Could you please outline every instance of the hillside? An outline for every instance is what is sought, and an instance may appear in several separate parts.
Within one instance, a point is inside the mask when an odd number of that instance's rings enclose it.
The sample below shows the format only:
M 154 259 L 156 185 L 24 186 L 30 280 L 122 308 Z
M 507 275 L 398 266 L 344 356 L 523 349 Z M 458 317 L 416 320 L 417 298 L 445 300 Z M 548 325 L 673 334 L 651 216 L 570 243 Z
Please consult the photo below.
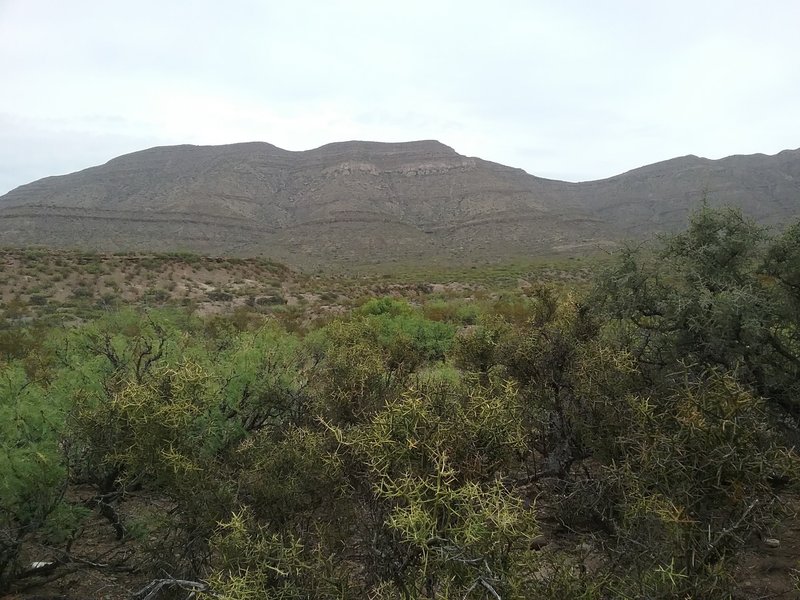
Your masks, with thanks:
M 760 154 L 731 156 L 717 161 L 691 155 L 673 159 L 639 168 L 611 178 L 583 183 L 567 187 L 572 203 L 603 221 L 617 224 L 630 235 L 662 231 L 672 231 L 682 228 L 686 223 L 686 214 L 704 198 L 713 206 L 730 205 L 739 207 L 748 215 L 765 224 L 778 225 L 800 215 L 800 150 L 786 150 L 774 156 Z
M 705 196 L 712 204 L 730 203 L 742 206 L 748 214 L 764 222 L 779 223 L 800 213 L 800 151 L 786 151 L 776 156 L 738 156 L 715 161 L 691 156 L 662 162 L 597 182 L 571 183 L 537 178 L 517 169 L 456 153 L 453 149 L 433 140 L 403 143 L 343 142 L 295 153 L 261 142 L 216 146 L 179 146 L 154 148 L 118 157 L 102 165 L 64 176 L 44 178 L 13 190 L 0 198 L 0 246 L 39 245 L 103 250 L 182 251 L 235 255 L 265 255 L 300 267 L 398 262 L 489 262 L 523 255 L 602 248 L 632 234 L 655 230 L 672 230 L 684 225 L 687 211 Z

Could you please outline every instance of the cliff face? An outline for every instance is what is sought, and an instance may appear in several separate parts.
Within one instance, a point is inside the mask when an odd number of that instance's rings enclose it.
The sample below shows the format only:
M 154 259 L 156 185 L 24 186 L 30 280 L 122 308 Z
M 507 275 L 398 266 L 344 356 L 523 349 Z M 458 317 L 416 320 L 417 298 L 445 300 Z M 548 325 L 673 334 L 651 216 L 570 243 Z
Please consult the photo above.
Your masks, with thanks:
M 689 209 L 705 196 L 712 202 L 739 204 L 758 219 L 777 223 L 800 212 L 800 151 L 788 151 L 775 156 L 732 157 L 718 161 L 686 157 L 652 165 L 604 180 L 577 184 L 535 178 L 521 170 L 462 155 L 435 140 L 404 143 L 341 142 L 302 152 L 286 151 L 264 142 L 217 146 L 180 146 L 155 148 L 115 158 L 104 165 L 60 177 L 49 177 L 18 188 L 0 198 L 0 245 L 45 245 L 117 250 L 175 250 L 235 254 L 266 254 L 300 266 L 413 260 L 486 261 L 527 254 L 606 245 L 634 232 L 682 227 Z

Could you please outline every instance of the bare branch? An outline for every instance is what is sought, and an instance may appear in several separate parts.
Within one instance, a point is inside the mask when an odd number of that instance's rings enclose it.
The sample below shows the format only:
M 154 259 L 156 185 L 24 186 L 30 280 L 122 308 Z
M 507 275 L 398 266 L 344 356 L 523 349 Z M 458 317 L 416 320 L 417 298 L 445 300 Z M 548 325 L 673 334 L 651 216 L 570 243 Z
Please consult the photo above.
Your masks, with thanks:
M 165 578 L 152 581 L 141 589 L 133 594 L 133 597 L 138 600 L 153 600 L 166 588 L 178 588 L 190 592 L 190 598 L 194 596 L 198 591 L 216 597 L 218 596 L 206 583 L 197 581 L 183 580 L 172 578 Z

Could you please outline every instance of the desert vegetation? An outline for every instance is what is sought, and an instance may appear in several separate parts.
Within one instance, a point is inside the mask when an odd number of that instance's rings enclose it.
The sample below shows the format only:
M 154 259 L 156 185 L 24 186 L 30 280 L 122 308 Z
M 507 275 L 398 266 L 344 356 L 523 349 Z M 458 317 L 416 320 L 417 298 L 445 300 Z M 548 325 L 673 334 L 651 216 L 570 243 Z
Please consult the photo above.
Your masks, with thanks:
M 268 261 L 172 255 L 88 255 L 67 252 L 9 251 L 4 254 L 0 352 L 0 594 L 54 593 L 78 589 L 112 598 L 261 598 L 658 599 L 753 598 L 795 593 L 790 569 L 762 582 L 744 564 L 753 548 L 774 548 L 797 509 L 800 357 L 800 222 L 776 234 L 759 228 L 735 211 L 702 208 L 683 233 L 615 252 L 614 256 L 459 273 L 341 276 L 298 273 Z

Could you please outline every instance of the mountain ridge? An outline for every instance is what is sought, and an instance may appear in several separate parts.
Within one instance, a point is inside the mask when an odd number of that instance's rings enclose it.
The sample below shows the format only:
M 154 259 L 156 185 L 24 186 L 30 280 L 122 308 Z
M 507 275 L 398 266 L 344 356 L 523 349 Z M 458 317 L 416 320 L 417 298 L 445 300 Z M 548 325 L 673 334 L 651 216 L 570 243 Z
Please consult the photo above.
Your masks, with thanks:
M 406 260 L 491 261 L 566 248 L 604 248 L 626 237 L 682 227 L 690 209 L 704 198 L 712 204 L 735 204 L 760 221 L 773 225 L 800 214 L 800 150 L 786 150 L 774 155 L 737 155 L 715 160 L 689 155 L 647 165 L 604 179 L 575 183 L 537 177 L 517 168 L 459 154 L 453 148 L 435 140 L 390 143 L 351 140 L 293 152 L 265 142 L 247 142 L 217 146 L 160 146 L 116 157 L 102 165 L 25 184 L 0 197 L 0 246 L 41 245 L 109 250 L 181 250 L 217 254 L 265 254 L 300 267 Z

